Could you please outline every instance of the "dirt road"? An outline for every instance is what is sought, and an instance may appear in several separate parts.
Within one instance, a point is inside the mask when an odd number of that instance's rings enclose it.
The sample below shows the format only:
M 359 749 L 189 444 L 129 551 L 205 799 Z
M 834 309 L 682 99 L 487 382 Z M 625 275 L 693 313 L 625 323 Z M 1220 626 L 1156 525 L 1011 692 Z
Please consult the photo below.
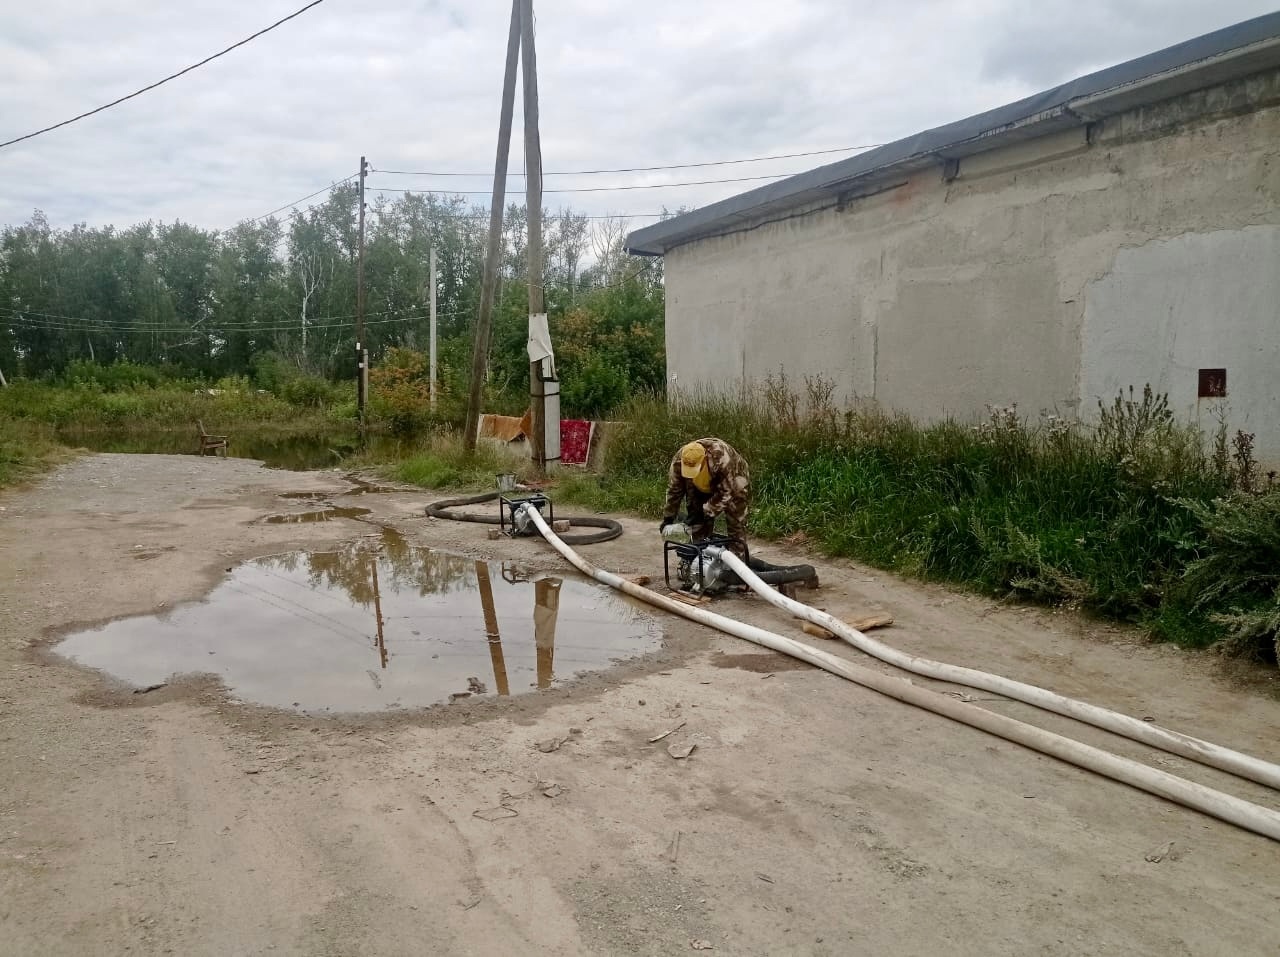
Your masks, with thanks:
M 32 489 L 0 494 L 0 952 L 13 955 L 68 954 L 683 954 L 708 946 L 713 954 L 1235 955 L 1280 953 L 1280 849 L 1273 843 L 683 622 L 667 622 L 662 654 L 561 690 L 364 719 L 318 718 L 236 705 L 208 679 L 183 680 L 143 696 L 50 655 L 51 639 L 75 626 L 201 599 L 236 560 L 368 534 L 363 522 L 265 526 L 256 520 L 281 508 L 279 492 L 350 488 L 337 474 L 272 472 L 247 461 L 101 454 L 72 462 Z M 1067 615 L 1004 607 L 842 563 L 821 563 L 820 604 L 839 616 L 889 611 L 898 621 L 883 637 L 902 647 L 1032 681 L 1273 759 L 1280 757 L 1280 703 L 1271 677 L 1226 677 L 1217 663 Z M 394 524 L 410 541 L 479 557 L 513 557 L 558 569 L 548 548 L 536 541 L 488 542 L 481 527 L 425 520 L 421 492 L 362 496 L 371 520 Z M 1280 798 L 1251 785 L 1006 701 L 980 703 L 1276 807 Z M 615 571 L 660 574 L 661 552 L 649 523 L 627 521 L 626 536 L 582 552 Z M 794 623 L 756 600 L 734 600 L 731 613 L 803 638 Z M 679 739 L 698 748 L 683 761 L 647 739 L 685 720 Z M 1157 864 L 1145 857 L 1171 841 L 1174 850 Z M 564 738 L 553 753 L 535 744 Z

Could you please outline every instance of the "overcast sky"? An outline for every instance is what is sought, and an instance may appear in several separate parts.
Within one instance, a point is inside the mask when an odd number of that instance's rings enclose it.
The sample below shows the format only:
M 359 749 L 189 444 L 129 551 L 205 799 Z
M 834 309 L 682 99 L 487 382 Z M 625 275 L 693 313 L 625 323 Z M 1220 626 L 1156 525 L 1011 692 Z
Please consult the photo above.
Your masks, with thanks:
M 548 172 L 708 161 L 884 142 L 1011 101 L 1077 76 L 1267 12 L 1275 0 L 958 0 L 538 0 L 536 13 L 544 166 Z M 0 151 L 0 224 L 20 224 L 38 207 L 58 226 L 180 219 L 215 229 L 257 216 L 354 172 L 362 152 L 376 169 L 492 173 L 509 6 L 507 0 L 330 0 L 205 67 L 106 112 Z M 97 0 L 0 0 L 0 141 L 46 126 L 141 87 L 235 42 L 302 6 L 305 0 Z M 545 203 L 593 213 L 655 213 L 665 206 L 701 205 L 759 184 L 740 183 L 611 193 L 547 194 Z M 546 188 L 661 183 L 803 171 L 839 156 L 645 174 L 546 177 Z M 486 204 L 487 176 L 441 179 L 373 174 L 369 187 L 471 190 Z M 519 105 L 511 169 L 522 168 Z

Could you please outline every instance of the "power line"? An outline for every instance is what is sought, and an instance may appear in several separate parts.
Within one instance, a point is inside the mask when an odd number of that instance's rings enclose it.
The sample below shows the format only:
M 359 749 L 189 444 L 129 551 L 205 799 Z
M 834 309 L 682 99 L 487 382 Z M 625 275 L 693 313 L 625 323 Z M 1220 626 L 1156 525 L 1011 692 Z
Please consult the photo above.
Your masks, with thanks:
M 732 165 L 823 155 L 873 148 L 884 144 L 865 144 L 863 145 L 754 157 L 669 165 L 544 172 L 543 176 L 558 176 L 648 172 Z M 391 175 L 446 177 L 478 177 L 491 175 L 486 173 L 443 172 L 391 170 L 371 168 L 369 172 Z M 351 174 L 341 180 L 262 215 L 242 222 L 257 222 L 339 186 L 355 178 L 359 174 Z M 543 192 L 585 192 L 598 190 L 656 188 L 660 186 L 705 185 L 709 182 L 733 182 L 746 181 L 754 178 L 742 178 L 683 184 L 657 184 L 653 186 L 626 186 L 576 190 L 552 189 Z M 664 213 L 628 213 L 612 215 L 593 215 L 575 218 L 600 219 L 613 219 L 623 216 L 633 218 L 661 218 Z M 489 191 L 412 191 L 440 195 L 485 194 Z M 486 219 L 488 213 L 454 217 Z M 510 172 L 508 176 L 523 177 L 523 172 Z M 379 192 L 401 192 L 385 188 L 373 190 Z M 321 204 L 315 204 L 299 212 L 307 212 Z
M 78 316 L 72 316 L 53 314 L 26 309 L 0 306 L 0 312 L 7 312 L 19 318 L 30 317 L 86 323 L 116 323 L 117 321 Z M 168 321 L 131 320 L 126 323 L 129 328 L 139 328 L 152 325 L 172 327 Z M 317 322 L 337 321 L 355 318 L 354 314 L 317 317 L 310 321 Z M 390 315 L 391 309 L 368 314 L 376 316 Z M 220 324 L 220 327 L 230 328 L 241 324 L 234 322 Z M 248 327 L 252 324 L 244 324 Z
M 543 193 L 589 193 L 671 188 L 747 182 L 782 179 L 796 174 L 786 173 L 755 176 L 696 181 L 689 181 L 674 183 L 619 185 L 602 187 L 560 188 L 544 189 Z M 377 192 L 414 192 L 447 195 L 488 195 L 490 190 L 400 190 L 389 188 L 373 188 Z
M 75 328 L 93 332 L 89 325 L 94 324 L 102 327 L 134 331 L 148 331 L 152 329 L 195 329 L 206 320 L 199 320 L 196 324 L 178 325 L 171 321 L 113 320 L 45 313 L 0 306 L 0 313 L 9 313 L 9 316 L 0 315 L 0 321 L 18 321 L 38 325 L 44 323 L 52 325 L 76 324 Z M 348 327 L 355 324 L 341 320 L 354 319 L 353 315 L 314 316 L 307 321 L 308 328 L 333 328 Z M 205 326 L 210 329 L 232 331 L 260 331 L 262 326 L 252 322 L 227 321 Z M 380 323 L 397 322 L 428 318 L 427 314 L 404 316 L 391 316 L 400 310 L 390 309 L 371 312 L 366 315 L 388 317 L 376 321 Z M 463 313 L 452 311 L 437 313 L 446 318 L 455 318 Z M 297 323 L 280 328 L 296 328 Z M 270 320 L 278 323 L 283 320 Z
M 38 325 L 19 323 L 18 327 L 34 332 L 53 332 L 111 337 L 123 337 L 130 334 L 142 334 L 163 336 L 176 335 L 208 337 L 226 339 L 237 336 L 252 337 L 270 334 L 299 333 L 303 328 L 300 323 L 284 326 L 275 325 L 258 328 L 224 329 L 203 326 L 135 329 L 112 327 L 88 327 L 54 323 Z M 349 330 L 355 327 L 353 323 L 345 323 L 337 326 L 325 325 L 314 325 L 307 323 L 306 330 L 311 333 L 319 331 Z M 389 323 L 404 323 L 427 318 L 425 315 L 388 320 L 381 320 L 369 325 L 381 325 Z
M 863 145 L 765 156 L 704 162 L 623 168 L 575 170 L 571 171 L 544 171 L 542 176 L 596 175 L 601 174 L 647 172 L 731 165 L 832 154 L 874 148 L 885 144 L 876 143 Z M 492 175 L 487 173 L 441 172 L 418 172 L 412 171 L 375 169 L 374 172 L 390 175 L 434 176 L 447 177 L 475 177 Z M 509 176 L 522 176 L 525 174 L 512 172 Z
M 571 211 L 544 216 L 544 223 L 553 220 L 577 219 L 596 220 L 612 220 L 634 218 L 661 218 L 668 215 L 675 215 L 670 213 L 636 213 L 630 212 L 606 214 L 578 214 Z M 446 191 L 427 191 L 385 188 L 372 188 L 372 192 L 418 195 L 455 195 Z M 454 213 L 446 212 L 442 214 L 447 219 L 462 220 L 489 220 L 488 212 L 467 213 Z M 504 226 L 510 226 L 510 220 L 504 220 Z
M 279 325 L 280 320 L 271 320 L 275 325 L 259 325 L 227 326 L 200 323 L 187 325 L 170 324 L 136 325 L 125 323 L 110 323 L 100 320 L 83 320 L 70 317 L 62 319 L 37 319 L 17 315 L 0 318 L 0 325 L 14 323 L 31 329 L 53 331 L 89 333 L 161 333 L 172 332 L 223 335 L 247 334 L 273 332 L 297 332 L 303 327 L 299 320 L 287 325 Z M 308 330 L 354 328 L 355 322 L 324 323 L 309 321 L 305 324 Z M 401 323 L 424 319 L 427 315 L 414 315 L 366 321 L 372 325 Z
M 346 177 L 316 191 L 285 204 L 257 217 L 240 220 L 237 225 L 248 222 L 259 222 L 316 196 L 331 191 L 355 178 L 359 173 L 353 173 Z
M 134 92 L 71 118 L 22 136 L 0 143 L 0 149 L 38 136 L 101 112 L 156 88 L 198 68 L 271 31 L 323 2 L 323 0 L 313 0 L 302 8 L 228 47 L 194 64 Z

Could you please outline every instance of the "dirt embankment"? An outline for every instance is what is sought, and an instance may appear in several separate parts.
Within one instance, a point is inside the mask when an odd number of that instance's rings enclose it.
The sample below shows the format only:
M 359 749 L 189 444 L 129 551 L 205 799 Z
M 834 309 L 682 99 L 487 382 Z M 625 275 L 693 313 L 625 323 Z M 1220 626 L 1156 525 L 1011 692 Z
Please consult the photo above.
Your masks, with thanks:
M 708 944 L 718 954 L 1275 954 L 1280 936 L 1280 855 L 1270 842 L 682 622 L 667 621 L 664 652 L 558 690 L 495 702 L 473 700 L 409 714 L 324 719 L 234 704 L 210 679 L 189 678 L 144 696 L 51 657 L 46 645 L 74 626 L 199 600 L 237 560 L 370 534 L 368 524 L 259 525 L 258 518 L 281 509 L 280 492 L 349 489 L 337 474 L 267 471 L 248 461 L 100 454 L 68 464 L 35 487 L 0 497 L 0 954 L 684 954 Z M 844 564 L 820 564 L 822 606 L 846 617 L 887 610 L 898 622 L 884 637 L 903 648 L 1028 680 L 1275 759 L 1280 713 L 1272 676 L 1228 677 L 1217 663 L 1068 615 L 1001 606 Z M 420 492 L 361 496 L 372 522 L 394 524 L 412 543 L 560 569 L 538 541 L 488 542 L 481 527 L 424 520 Z M 1260 788 L 1000 699 L 978 702 L 1276 807 L 1280 800 Z M 624 538 L 583 550 L 597 563 L 625 573 L 661 574 L 661 551 L 649 524 L 627 521 Z M 801 637 L 794 623 L 755 600 L 723 606 L 732 614 Z M 688 759 L 671 758 L 669 744 L 698 744 Z M 681 731 L 655 744 L 648 739 L 684 721 Z M 761 548 L 773 560 L 792 558 L 781 548 Z

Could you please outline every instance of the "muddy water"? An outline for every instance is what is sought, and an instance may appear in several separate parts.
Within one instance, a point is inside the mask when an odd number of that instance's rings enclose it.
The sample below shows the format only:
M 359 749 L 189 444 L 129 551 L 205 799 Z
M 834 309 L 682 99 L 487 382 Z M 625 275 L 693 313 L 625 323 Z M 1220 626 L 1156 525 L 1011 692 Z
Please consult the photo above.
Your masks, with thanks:
M 308 511 L 283 513 L 269 516 L 262 520 L 268 524 L 304 524 L 333 521 L 339 519 L 353 519 L 361 517 L 370 513 L 370 509 L 366 508 L 331 506 Z
M 162 683 L 177 673 L 213 673 L 241 701 L 305 712 L 366 712 L 419 707 L 466 698 L 522 694 L 552 687 L 572 676 L 657 649 L 662 638 L 656 623 L 629 602 L 594 584 L 531 573 L 506 563 L 484 563 L 408 544 L 388 530 L 333 551 L 295 552 L 245 563 L 233 569 L 205 600 L 158 615 L 123 620 L 67 637 L 56 649 L 66 657 L 141 687 Z

